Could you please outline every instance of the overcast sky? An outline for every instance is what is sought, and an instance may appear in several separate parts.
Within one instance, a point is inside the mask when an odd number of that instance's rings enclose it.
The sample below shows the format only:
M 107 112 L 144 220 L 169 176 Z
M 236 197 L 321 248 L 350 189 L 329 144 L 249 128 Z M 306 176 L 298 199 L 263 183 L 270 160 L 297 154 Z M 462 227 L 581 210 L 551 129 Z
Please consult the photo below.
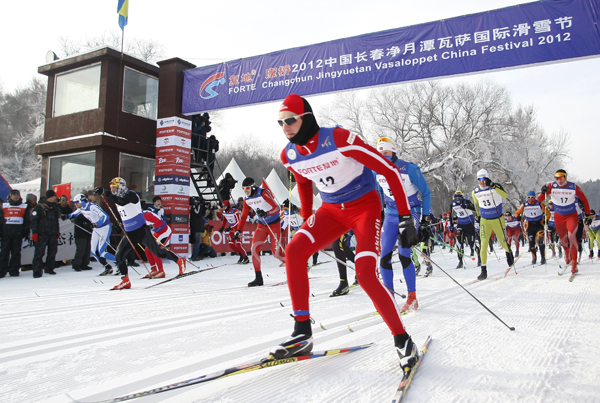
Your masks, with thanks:
M 517 0 L 413 0 L 371 0 L 319 1 L 307 0 L 300 2 L 264 1 L 251 2 L 238 0 L 234 1 L 210 2 L 194 0 L 130 0 L 128 24 L 125 31 L 125 41 L 130 36 L 143 37 L 163 43 L 166 51 L 165 58 L 178 57 L 199 66 L 352 36 L 412 25 L 525 3 Z M 550 134 L 563 130 L 570 134 L 571 161 L 565 167 L 570 176 L 581 181 L 600 179 L 600 171 L 596 165 L 600 107 L 600 58 L 456 78 L 443 79 L 445 83 L 490 79 L 508 88 L 515 104 L 535 105 L 539 121 Z M 6 91 L 26 85 L 45 61 L 46 51 L 52 50 L 59 54 L 58 38 L 62 36 L 78 39 L 100 35 L 111 30 L 118 30 L 117 0 L 99 1 L 34 0 L 26 2 L 3 1 L 0 10 L 5 17 L 0 27 L 1 45 L 3 60 L 0 64 L 0 82 Z M 233 141 L 239 136 L 253 133 L 283 146 L 286 140 L 275 121 L 279 102 L 223 111 L 224 128 L 214 133 L 224 142 Z M 332 98 L 326 95 L 307 97 L 314 108 L 329 102 Z

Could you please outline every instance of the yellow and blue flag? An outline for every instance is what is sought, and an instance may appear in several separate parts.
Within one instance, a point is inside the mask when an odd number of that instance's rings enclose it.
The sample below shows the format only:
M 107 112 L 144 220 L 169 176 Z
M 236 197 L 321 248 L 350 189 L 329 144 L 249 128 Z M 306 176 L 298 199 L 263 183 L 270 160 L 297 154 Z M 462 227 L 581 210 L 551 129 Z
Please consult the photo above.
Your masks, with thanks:
M 129 0 L 118 0 L 118 9 L 117 11 L 119 15 L 119 20 L 118 24 L 123 31 L 126 24 L 127 26 L 128 18 L 128 6 Z

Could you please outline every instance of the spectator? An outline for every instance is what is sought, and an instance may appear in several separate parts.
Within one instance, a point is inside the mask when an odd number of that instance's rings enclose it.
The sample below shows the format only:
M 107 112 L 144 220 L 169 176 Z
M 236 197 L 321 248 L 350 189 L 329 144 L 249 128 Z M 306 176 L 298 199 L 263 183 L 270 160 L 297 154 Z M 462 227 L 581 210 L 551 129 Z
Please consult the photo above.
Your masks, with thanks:
M 152 200 L 153 206 L 154 204 L 155 209 L 154 213 L 158 215 L 161 219 L 161 220 L 165 220 L 164 215 L 164 210 L 162 204 L 162 200 L 160 196 L 154 196 Z
M 193 262 L 199 260 L 199 251 L 202 234 L 204 230 L 204 223 L 205 203 L 200 199 L 193 196 L 190 200 L 190 228 L 191 232 L 194 236 L 194 245 L 192 254 L 191 258 Z
M 38 199 L 36 195 L 32 194 L 27 194 L 26 197 L 26 203 L 27 207 L 26 212 L 29 217 L 31 215 L 31 211 L 37 204 Z
M 219 141 L 214 137 L 216 136 L 212 135 L 208 138 L 207 144 L 208 142 L 208 159 L 207 161 L 210 172 L 213 173 L 216 154 L 219 150 Z
M 216 251 L 212 247 L 211 238 L 213 234 L 213 226 L 205 222 L 204 230 L 201 237 L 201 243 L 199 251 L 199 260 L 204 257 L 208 257 L 215 258 L 217 257 Z
M 243 209 L 244 199 L 243 197 L 239 197 L 236 204 L 235 208 L 241 211 Z
M 234 179 L 230 173 L 226 173 L 223 179 L 218 183 L 218 188 L 222 201 L 228 201 L 231 197 L 231 192 L 237 183 L 238 181 Z M 242 200 L 242 208 L 243 206 L 243 198 Z
M 61 215 L 62 214 L 68 215 L 69 214 L 73 211 L 70 205 L 69 204 L 69 198 L 65 195 L 61 195 L 60 198 L 60 202 L 59 207 Z
M 4 278 L 8 272 L 12 276 L 19 276 L 19 271 L 21 264 L 21 254 L 22 240 L 29 235 L 30 216 L 27 214 L 27 205 L 23 203 L 19 190 L 14 189 L 9 192 L 6 203 L 2 203 L 2 209 L 0 209 L 0 239 L 1 243 L 0 252 L 0 278 Z
M 54 275 L 54 267 L 60 233 L 59 225 L 60 211 L 59 207 L 57 203 L 58 199 L 55 192 L 50 189 L 46 191 L 46 196 L 44 201 L 37 204 L 33 209 L 31 213 L 31 219 L 32 239 L 35 243 L 35 250 L 32 264 L 33 266 L 33 277 L 38 278 L 42 277 L 43 273 Z M 47 250 L 46 260 L 44 264 L 43 257 Z
M 93 268 L 89 266 L 91 253 L 91 241 L 94 225 L 82 214 L 71 217 L 71 220 L 74 224 L 74 236 L 76 248 L 76 252 L 72 262 L 72 267 L 74 271 L 91 270 Z

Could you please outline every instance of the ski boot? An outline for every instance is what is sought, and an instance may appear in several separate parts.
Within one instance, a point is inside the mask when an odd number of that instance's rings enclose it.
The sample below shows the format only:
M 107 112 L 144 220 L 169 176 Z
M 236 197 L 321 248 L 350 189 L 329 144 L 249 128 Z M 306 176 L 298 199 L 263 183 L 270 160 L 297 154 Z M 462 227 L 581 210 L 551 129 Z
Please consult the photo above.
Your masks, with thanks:
M 463 262 L 464 261 L 460 260 L 456 268 L 457 269 L 465 268 L 464 267 Z
M 159 270 L 155 272 L 153 276 L 150 278 L 155 279 L 165 278 L 166 276 L 164 270 L 159 269 Z
M 532 251 L 532 259 L 531 264 L 534 265 L 535 265 L 537 261 L 537 257 L 535 251 Z
M 428 260 L 426 263 L 427 269 L 426 267 L 425 277 L 429 277 L 432 274 L 433 268 L 430 262 Z
M 417 265 L 415 265 L 415 274 L 418 275 L 419 275 L 421 269 L 421 265 L 419 264 Z
M 600 258 L 600 247 L 597 254 L 598 256 L 596 257 Z
M 540 265 L 545 265 L 546 263 L 546 259 L 543 253 L 541 256 L 540 263 Z
M 179 275 L 182 275 L 186 269 L 186 262 L 185 258 L 179 258 L 177 261 L 177 265 L 179 269 Z
M 402 308 L 401 307 L 401 312 L 403 313 L 415 310 L 419 309 L 418 308 L 418 302 L 416 296 L 416 292 L 408 292 L 408 297 L 406 302 Z
M 152 266 L 151 269 L 150 273 L 149 273 L 142 278 L 147 279 L 154 278 L 152 277 L 158 273 L 158 268 L 157 270 L 156 266 Z
M 512 251 L 510 252 L 505 252 L 508 265 L 510 268 L 514 263 L 514 257 Z
M 349 293 L 349 288 L 347 280 L 343 279 L 340 279 L 340 283 L 338 287 L 334 290 L 330 296 L 331 297 L 341 296 L 346 295 Z
M 398 355 L 400 360 L 400 367 L 403 368 L 407 367 L 411 368 L 417 363 L 419 355 L 417 346 L 413 342 L 409 335 L 406 333 L 398 335 L 394 335 L 394 342 L 396 349 Z
M 248 283 L 248 287 L 263 286 L 264 283 L 263 282 L 262 272 L 260 271 L 255 271 L 255 280 L 251 281 L 253 282 Z
M 113 270 L 111 265 L 106 265 L 105 268 L 105 269 L 101 274 L 100 272 L 99 276 L 105 276 L 113 273 Z
M 242 258 L 240 263 L 244 265 L 250 263 L 249 258 L 246 256 Z
M 559 250 L 559 254 L 558 257 L 561 258 L 562 258 L 563 252 L 562 247 L 559 247 L 558 250 Z
M 244 259 L 244 258 L 241 254 L 237 262 L 235 263 L 238 264 L 242 264 L 242 262 Z
M 594 257 L 594 253 L 593 250 L 590 250 L 589 258 L 592 259 Z
M 481 268 L 481 272 L 479 276 L 478 275 L 477 280 L 481 281 L 487 279 L 487 269 L 485 265 L 482 265 Z
M 279 359 L 300 355 L 305 355 L 311 353 L 313 346 L 311 320 L 299 321 L 295 319 L 294 331 L 290 337 L 278 346 L 276 346 L 269 351 L 270 358 Z
M 470 252 L 470 257 L 473 257 L 474 255 L 474 251 L 472 248 Z
M 112 288 L 112 290 L 116 290 L 129 289 L 131 288 L 131 284 L 129 279 L 128 276 L 124 276 L 120 279 L 122 279 L 121 283 Z
M 353 284 L 351 285 L 354 286 L 358 286 L 359 284 L 357 277 L 358 276 L 355 276 L 355 280 Z

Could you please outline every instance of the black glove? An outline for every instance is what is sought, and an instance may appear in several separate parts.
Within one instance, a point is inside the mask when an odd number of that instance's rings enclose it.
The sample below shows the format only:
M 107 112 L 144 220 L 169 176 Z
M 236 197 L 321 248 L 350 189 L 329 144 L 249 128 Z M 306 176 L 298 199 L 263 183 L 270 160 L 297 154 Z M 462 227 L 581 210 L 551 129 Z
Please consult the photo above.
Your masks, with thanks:
M 262 218 L 266 218 L 268 215 L 269 214 L 265 211 L 261 209 L 257 209 L 259 208 L 255 209 L 256 213 Z
M 61 220 L 65 221 L 68 217 L 66 214 L 61 214 L 60 216 Z
M 594 214 L 589 214 L 591 215 L 587 215 L 585 221 L 586 224 L 589 225 L 591 224 L 595 216 Z
M 476 221 L 478 223 L 480 223 L 480 218 L 481 220 L 480 216 L 477 216 Z
M 490 187 L 492 183 L 491 179 L 487 178 L 485 180 L 485 185 L 489 187 Z
M 224 232 L 225 228 L 223 225 L 221 228 L 220 226 L 219 232 L 222 233 Z
M 430 237 L 432 236 L 431 231 L 431 229 L 422 219 L 418 234 L 419 240 L 419 242 L 423 242 L 427 243 Z
M 238 240 L 241 236 L 241 231 L 239 230 L 237 230 L 232 237 L 234 240 Z
M 399 221 L 398 227 L 399 231 L 398 240 L 402 248 L 410 248 L 418 243 L 419 238 L 415 227 L 411 215 L 399 216 Z
M 546 194 L 548 190 L 548 188 L 547 184 L 546 184 L 542 186 L 541 191 L 544 194 Z
M 97 195 L 102 195 L 104 192 L 105 191 L 103 187 L 97 187 L 94 189 L 94 193 Z
M 105 188 L 107 189 L 104 189 L 103 195 L 106 196 L 108 196 L 112 194 L 111 189 L 109 188 Z

